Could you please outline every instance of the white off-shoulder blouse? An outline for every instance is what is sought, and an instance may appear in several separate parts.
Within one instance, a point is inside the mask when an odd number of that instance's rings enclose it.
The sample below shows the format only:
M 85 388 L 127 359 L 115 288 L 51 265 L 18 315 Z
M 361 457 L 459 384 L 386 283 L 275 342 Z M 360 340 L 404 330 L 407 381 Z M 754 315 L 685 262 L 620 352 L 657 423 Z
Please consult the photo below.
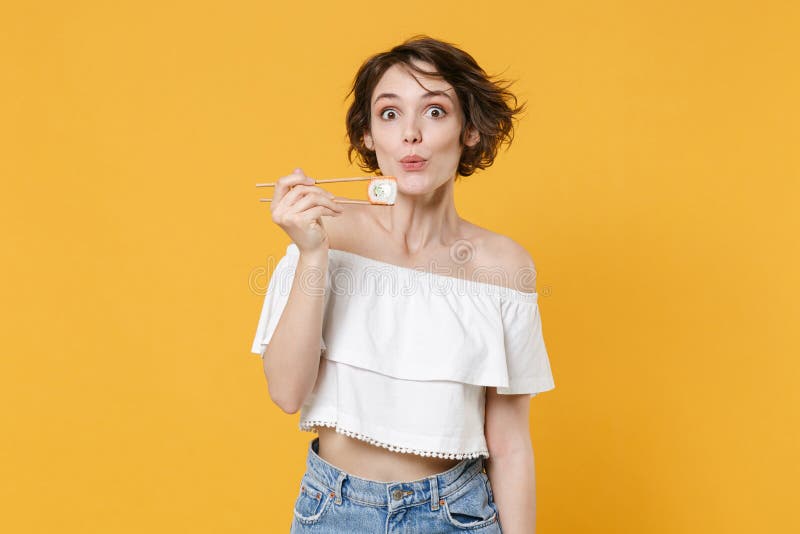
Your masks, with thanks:
M 537 295 L 498 285 L 399 266 L 341 250 L 329 249 L 319 372 L 316 384 L 302 405 L 299 429 L 314 432 L 321 426 L 335 427 L 336 431 L 394 451 L 452 459 L 490 457 L 484 432 L 485 387 L 496 387 L 499 394 L 527 394 L 532 395 L 555 388 L 543 336 Z M 300 251 L 292 242 L 272 272 L 251 350 L 262 357 L 290 295 Z

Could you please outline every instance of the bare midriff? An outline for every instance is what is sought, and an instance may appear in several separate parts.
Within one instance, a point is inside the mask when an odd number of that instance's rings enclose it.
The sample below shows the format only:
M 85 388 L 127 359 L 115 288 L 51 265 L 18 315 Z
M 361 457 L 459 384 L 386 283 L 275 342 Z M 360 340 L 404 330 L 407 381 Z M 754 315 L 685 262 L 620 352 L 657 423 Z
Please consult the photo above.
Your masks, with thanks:
M 319 456 L 328 463 L 356 477 L 382 482 L 409 482 L 446 471 L 462 460 L 433 457 L 427 457 L 412 453 L 396 452 L 337 432 L 332 427 L 319 427 Z

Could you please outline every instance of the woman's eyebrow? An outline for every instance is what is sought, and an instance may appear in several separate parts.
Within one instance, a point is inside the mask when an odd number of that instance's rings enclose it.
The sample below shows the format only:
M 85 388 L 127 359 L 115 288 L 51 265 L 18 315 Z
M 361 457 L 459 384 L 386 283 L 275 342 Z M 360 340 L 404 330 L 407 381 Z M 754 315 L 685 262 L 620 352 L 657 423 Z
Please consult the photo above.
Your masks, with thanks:
M 437 91 L 427 91 L 421 98 L 431 98 L 437 96 L 444 96 L 448 98 L 452 103 L 452 97 L 444 91 L 439 90 Z M 375 98 L 373 105 L 382 98 L 399 98 L 398 94 L 390 93 L 382 93 Z

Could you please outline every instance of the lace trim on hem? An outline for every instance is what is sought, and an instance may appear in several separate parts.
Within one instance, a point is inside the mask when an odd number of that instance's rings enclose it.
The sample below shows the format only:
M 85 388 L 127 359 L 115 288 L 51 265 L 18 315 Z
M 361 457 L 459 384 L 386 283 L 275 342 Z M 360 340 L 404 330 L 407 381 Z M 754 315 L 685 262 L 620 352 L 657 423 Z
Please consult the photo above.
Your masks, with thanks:
M 378 441 L 366 435 L 346 429 L 342 428 L 335 422 L 317 420 L 300 423 L 300 430 L 318 432 L 317 426 L 334 427 L 337 433 L 343 434 L 395 452 L 408 453 L 415 454 L 426 457 L 434 457 L 450 459 L 472 459 L 480 456 L 489 457 L 488 451 L 484 450 L 467 453 L 457 453 L 426 451 L 414 448 L 400 447 Z

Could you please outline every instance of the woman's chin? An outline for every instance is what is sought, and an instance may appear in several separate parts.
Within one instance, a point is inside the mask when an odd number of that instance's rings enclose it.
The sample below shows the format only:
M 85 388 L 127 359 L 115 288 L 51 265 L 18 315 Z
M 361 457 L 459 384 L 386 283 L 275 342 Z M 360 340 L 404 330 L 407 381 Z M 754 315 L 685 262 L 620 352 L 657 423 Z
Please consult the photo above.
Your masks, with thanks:
M 431 191 L 431 181 L 425 176 L 419 173 L 404 173 L 396 175 L 398 190 L 398 194 L 413 195 L 418 195 L 427 193 Z
M 441 175 L 436 175 L 433 171 L 421 172 L 405 172 L 401 170 L 395 176 L 397 181 L 398 193 L 409 194 L 423 194 L 432 192 L 438 189 L 444 185 L 455 176 L 454 172 L 453 176 Z

